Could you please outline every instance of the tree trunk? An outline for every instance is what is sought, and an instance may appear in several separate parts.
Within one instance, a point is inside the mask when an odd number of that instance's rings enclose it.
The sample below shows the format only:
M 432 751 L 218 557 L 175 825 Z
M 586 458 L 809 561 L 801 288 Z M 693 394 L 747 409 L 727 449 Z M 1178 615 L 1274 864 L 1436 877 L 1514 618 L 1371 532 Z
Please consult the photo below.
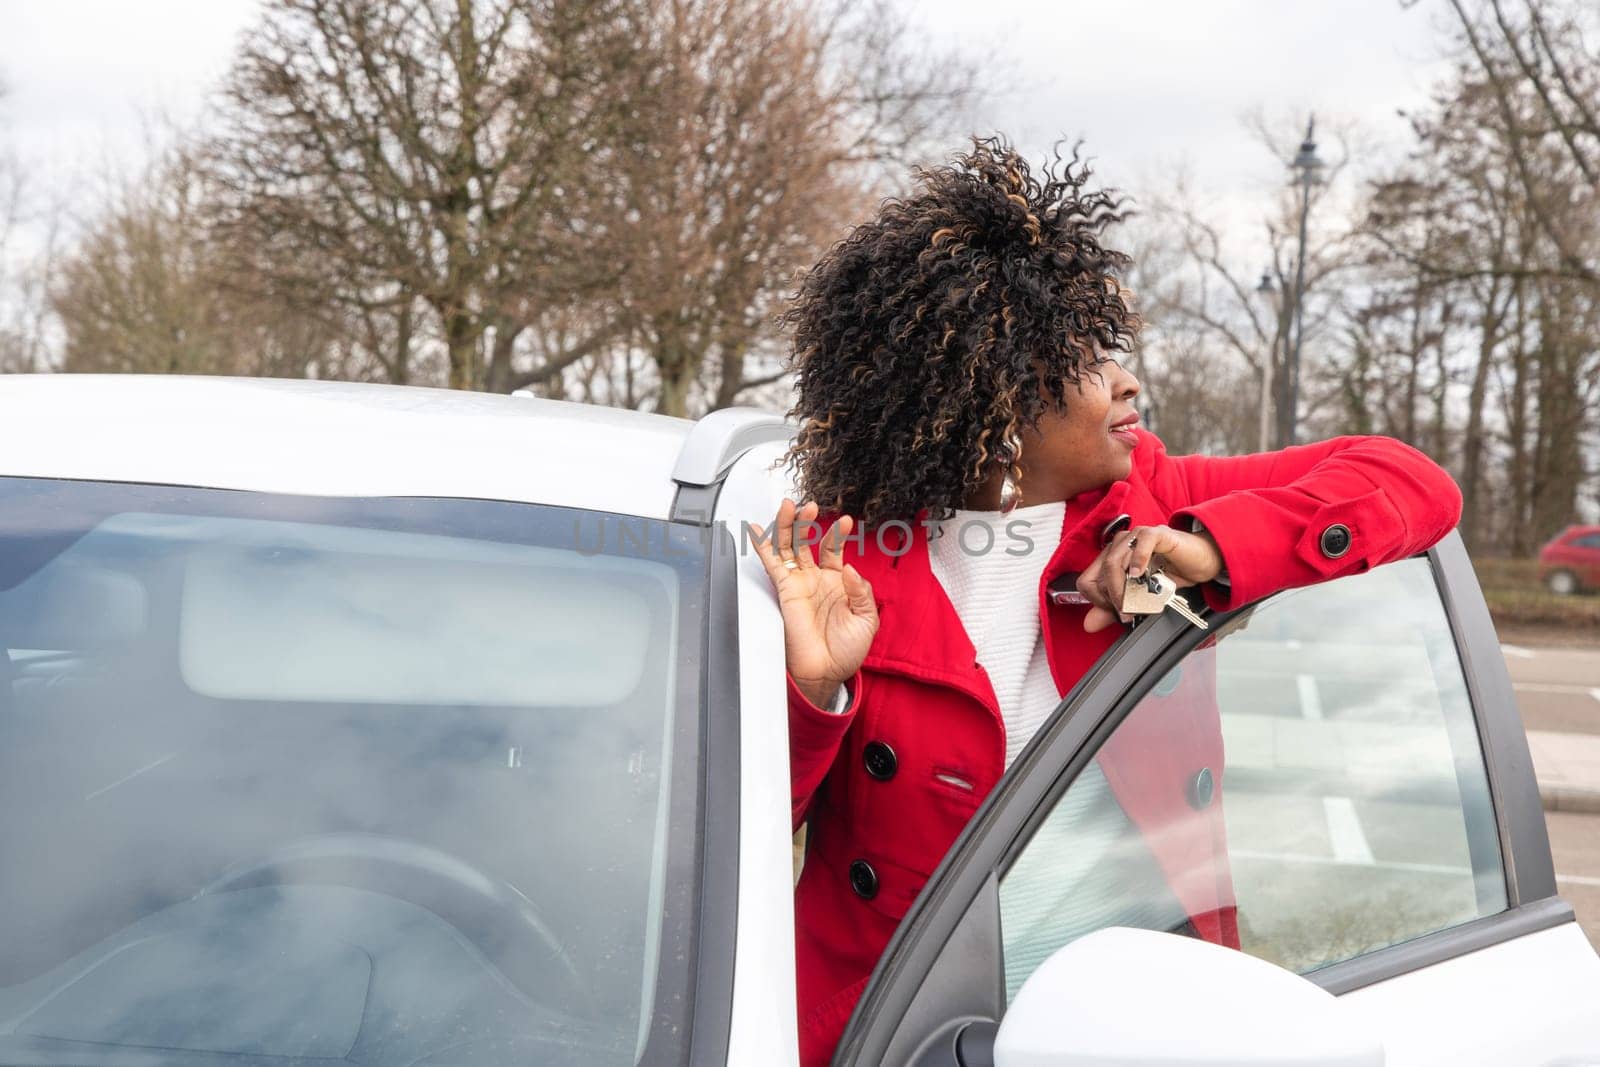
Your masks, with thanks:
M 1530 543 L 1528 524 L 1531 473 L 1528 458 L 1527 423 L 1527 394 L 1529 382 L 1529 357 L 1526 334 L 1526 285 L 1519 282 L 1516 300 L 1516 327 L 1512 352 L 1513 366 L 1512 388 L 1507 407 L 1507 425 L 1512 447 L 1509 494 L 1512 506 L 1508 529 L 1510 548 L 1514 555 L 1527 555 Z
M 1463 496 L 1461 528 L 1463 539 L 1470 550 L 1479 551 L 1484 543 L 1482 504 L 1482 468 L 1485 449 L 1484 408 L 1491 368 L 1503 319 L 1504 310 L 1495 308 L 1497 285 L 1491 292 L 1481 321 L 1478 355 L 1469 392 L 1466 423 L 1462 445 L 1461 488 Z
M 508 393 L 512 391 L 512 358 L 516 341 L 525 328 L 513 325 L 505 320 L 499 320 L 494 331 L 494 339 L 485 379 L 485 390 L 496 393 Z
M 413 331 L 413 308 L 410 302 L 406 302 L 399 310 L 396 320 L 396 332 L 392 370 L 392 381 L 396 384 L 410 384 L 410 360 Z
M 657 408 L 658 413 L 688 418 L 688 397 L 698 369 L 698 362 L 693 356 L 686 329 L 678 313 L 667 313 L 656 316 L 655 322 L 653 355 L 660 381 Z
M 693 380 L 692 370 L 687 360 L 681 359 L 658 362 L 661 379 L 657 413 L 679 417 L 688 417 L 688 396 Z
M 447 309 L 442 315 L 449 367 L 448 376 L 448 388 L 469 390 L 475 388 L 475 370 L 477 342 L 470 314 L 458 307 Z
M 733 405 L 743 383 L 746 364 L 747 345 L 742 337 L 736 341 L 725 336 L 722 340 L 720 358 L 721 376 L 712 406 L 713 411 Z
M 1534 472 L 1528 547 L 1530 551 L 1569 524 L 1574 518 L 1577 493 L 1583 470 L 1581 448 L 1583 412 L 1574 371 L 1581 361 L 1573 328 L 1576 311 L 1571 286 L 1558 282 L 1547 285 L 1540 301 L 1538 365 L 1538 405 L 1535 425 Z

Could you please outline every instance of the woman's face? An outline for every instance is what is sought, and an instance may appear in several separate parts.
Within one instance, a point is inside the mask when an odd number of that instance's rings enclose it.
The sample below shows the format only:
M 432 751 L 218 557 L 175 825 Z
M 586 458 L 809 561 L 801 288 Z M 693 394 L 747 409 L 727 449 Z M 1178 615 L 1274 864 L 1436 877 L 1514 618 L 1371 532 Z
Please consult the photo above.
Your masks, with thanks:
M 1134 429 L 1140 419 L 1132 404 L 1141 389 L 1138 380 L 1114 359 L 1105 358 L 1085 372 L 1077 386 L 1067 388 L 1065 405 L 1057 405 L 1042 417 L 1035 432 L 1024 436 L 1021 466 L 1024 502 L 1063 499 L 1125 479 L 1131 474 L 1131 455 L 1138 441 Z

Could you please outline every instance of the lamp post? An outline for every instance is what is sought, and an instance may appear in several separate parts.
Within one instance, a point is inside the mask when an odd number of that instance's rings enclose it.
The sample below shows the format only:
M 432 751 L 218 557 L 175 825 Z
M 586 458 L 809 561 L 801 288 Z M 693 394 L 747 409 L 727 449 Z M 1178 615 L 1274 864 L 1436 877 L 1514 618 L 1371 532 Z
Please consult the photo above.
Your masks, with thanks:
M 1277 330 L 1276 288 L 1270 271 L 1264 270 L 1256 290 L 1273 309 L 1275 322 L 1272 342 L 1262 360 L 1259 435 L 1259 451 L 1265 452 L 1272 449 L 1272 393 L 1274 373 L 1277 356 Z
M 1308 121 L 1305 138 L 1290 166 L 1294 174 L 1293 182 L 1300 190 L 1299 234 L 1293 300 L 1293 337 L 1290 349 L 1285 444 L 1296 444 L 1300 372 L 1300 355 L 1303 330 L 1303 305 L 1308 216 L 1312 189 L 1323 182 L 1324 164 L 1317 155 L 1314 137 L 1314 115 Z

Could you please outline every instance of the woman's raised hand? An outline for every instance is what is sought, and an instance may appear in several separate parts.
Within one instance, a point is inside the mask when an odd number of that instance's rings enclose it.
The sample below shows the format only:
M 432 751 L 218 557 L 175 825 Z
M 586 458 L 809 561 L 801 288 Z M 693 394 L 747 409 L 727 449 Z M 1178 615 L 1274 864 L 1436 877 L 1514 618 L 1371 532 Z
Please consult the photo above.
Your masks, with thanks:
M 832 706 L 841 684 L 857 672 L 878 629 L 879 620 L 870 584 L 851 565 L 842 562 L 843 544 L 855 521 L 848 515 L 839 517 L 821 539 L 819 558 L 814 557 L 809 545 L 816 542 L 818 503 L 809 502 L 800 507 L 785 497 L 769 534 L 752 524 L 757 551 L 776 590 L 784 625 L 787 669 L 799 689 L 814 704 L 825 709 Z

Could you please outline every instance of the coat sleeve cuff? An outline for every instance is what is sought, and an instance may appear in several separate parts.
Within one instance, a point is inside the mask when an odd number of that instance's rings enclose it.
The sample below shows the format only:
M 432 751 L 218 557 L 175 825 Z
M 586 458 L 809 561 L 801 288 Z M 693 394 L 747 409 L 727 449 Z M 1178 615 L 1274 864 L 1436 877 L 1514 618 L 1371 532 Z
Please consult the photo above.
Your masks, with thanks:
M 1232 584 L 1228 575 L 1226 557 L 1222 562 L 1221 571 L 1211 580 L 1217 585 L 1225 590 Z M 1190 531 L 1197 534 L 1204 533 L 1211 537 L 1215 544 L 1215 537 L 1199 518 L 1190 516 Z
M 852 721 L 861 702 L 862 676 L 860 671 L 843 685 L 841 699 L 847 700 L 842 710 L 819 707 L 810 701 L 798 687 L 792 676 L 786 672 L 788 698 L 791 759 L 796 765 L 817 762 L 830 763 Z
M 1217 506 L 1226 501 L 1224 497 L 1175 514 L 1169 524 L 1178 529 L 1203 530 L 1212 538 L 1222 556 L 1225 579 L 1206 583 L 1201 586 L 1201 592 L 1208 606 L 1215 611 L 1229 611 L 1248 603 L 1252 600 L 1250 575 L 1254 555 L 1267 555 L 1266 546 L 1251 544 L 1249 537 L 1239 537 L 1239 529 L 1250 529 L 1252 525 L 1245 515 L 1229 516 L 1230 508 Z
M 840 748 L 861 704 L 864 681 L 860 671 L 844 685 L 853 698 L 842 713 L 818 707 L 803 694 L 786 670 L 788 701 L 791 790 L 791 822 L 795 829 L 804 820 L 814 797 L 838 755 Z
M 1208 582 L 1203 591 L 1208 603 L 1215 611 L 1233 610 L 1287 588 L 1301 587 L 1366 570 L 1404 554 L 1406 535 L 1404 523 L 1379 488 L 1351 499 L 1321 503 L 1308 515 L 1285 515 L 1264 511 L 1251 494 L 1237 491 L 1177 512 L 1172 525 L 1200 520 L 1219 547 L 1229 579 L 1227 586 Z M 1329 529 L 1339 525 L 1347 547 L 1335 554 L 1327 549 Z

